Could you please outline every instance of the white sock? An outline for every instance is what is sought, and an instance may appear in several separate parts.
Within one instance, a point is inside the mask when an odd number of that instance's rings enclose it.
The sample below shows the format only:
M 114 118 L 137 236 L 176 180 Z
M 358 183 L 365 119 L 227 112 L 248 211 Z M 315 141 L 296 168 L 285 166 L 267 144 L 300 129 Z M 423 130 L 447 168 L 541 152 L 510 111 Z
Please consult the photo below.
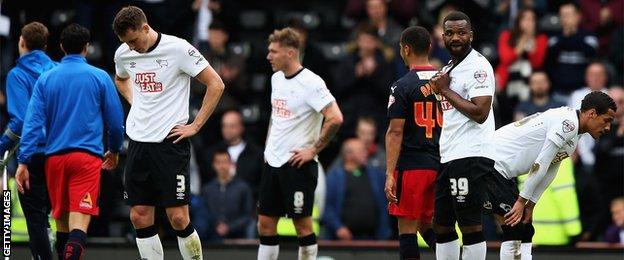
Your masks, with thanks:
M 532 243 L 522 243 L 520 248 L 521 252 L 521 260 L 532 260 Z
M 258 252 L 258 255 L 257 260 L 276 260 L 278 259 L 279 251 L 279 245 L 266 245 L 260 244 Z
M 460 246 L 459 239 L 457 239 L 452 241 L 444 243 L 436 243 L 436 259 L 439 260 L 458 260 L 460 255 Z
M 142 260 L 163 260 L 164 258 L 162 245 L 160 240 L 158 234 L 154 235 L 154 236 L 146 238 L 136 238 L 137 245 Z
M 317 256 L 318 250 L 318 244 L 312 244 L 314 245 L 304 246 L 300 246 L 299 248 L 298 255 L 298 259 L 301 260 L 315 260 Z
M 481 259 L 485 260 L 486 258 L 487 249 L 486 242 L 484 241 L 482 242 L 465 246 L 463 246 L 463 250 L 462 259 L 465 260 L 477 260 Z
M 501 243 L 500 252 L 500 259 L 503 260 L 520 260 L 520 256 L 521 250 L 520 248 L 521 242 L 520 240 L 513 240 L 509 241 L 504 241 Z
M 177 239 L 180 252 L 184 260 L 199 260 L 203 259 L 202 252 L 202 248 L 200 239 L 195 229 L 192 234 L 188 236 L 183 238 L 178 236 Z

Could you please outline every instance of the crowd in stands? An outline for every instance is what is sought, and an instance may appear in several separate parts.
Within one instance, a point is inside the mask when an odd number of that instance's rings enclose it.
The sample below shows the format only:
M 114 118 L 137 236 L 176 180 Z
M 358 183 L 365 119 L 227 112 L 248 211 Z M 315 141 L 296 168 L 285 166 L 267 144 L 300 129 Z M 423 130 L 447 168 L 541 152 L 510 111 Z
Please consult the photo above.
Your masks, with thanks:
M 462 10 L 471 17 L 475 34 L 473 44 L 495 67 L 497 89 L 494 107 L 497 128 L 529 115 L 565 105 L 578 109 L 583 97 L 591 91 L 602 91 L 609 94 L 618 104 L 616 119 L 609 133 L 597 141 L 586 135 L 579 143 L 577 153 L 569 160 L 570 167 L 561 167 L 560 186 L 556 180 L 544 197 L 552 196 L 552 202 L 562 201 L 567 218 L 551 219 L 546 211 L 543 222 L 559 227 L 562 239 L 543 242 L 547 244 L 568 244 L 578 241 L 603 241 L 624 243 L 624 95 L 622 88 L 624 71 L 624 0 L 581 0 L 577 1 L 513 0 L 484 1 L 352 0 L 276 1 L 220 0 L 67 1 L 50 0 L 35 6 L 23 1 L 4 1 L 0 10 L 11 21 L 9 33 L 0 31 L 1 59 L 0 85 L 4 93 L 6 74 L 16 60 L 19 29 L 25 23 L 37 20 L 49 26 L 51 33 L 47 51 L 54 60 L 62 58 L 57 39 L 61 28 L 74 21 L 92 30 L 93 43 L 87 58 L 90 63 L 106 70 L 113 75 L 113 53 L 120 43 L 111 28 L 114 13 L 124 5 L 133 4 L 145 10 L 149 22 L 156 30 L 183 38 L 195 44 L 224 81 L 226 88 L 220 103 L 202 131 L 191 139 L 193 150 L 191 169 L 193 198 L 191 204 L 193 222 L 202 239 L 215 242 L 231 238 L 256 238 L 256 204 L 263 161 L 263 149 L 271 107 L 269 102 L 271 70 L 266 59 L 267 37 L 273 29 L 291 26 L 300 33 L 304 47 L 301 56 L 303 65 L 321 76 L 336 99 L 344 115 L 344 123 L 336 138 L 319 157 L 326 179 L 317 188 L 326 195 L 317 201 L 319 213 L 314 218 L 321 228 L 320 238 L 341 240 L 395 238 L 396 221 L 389 217 L 384 192 L 385 153 L 383 139 L 387 125 L 386 110 L 391 83 L 407 72 L 398 52 L 398 42 L 402 30 L 411 25 L 425 26 L 432 34 L 431 62 L 439 68 L 451 59 L 441 39 L 441 17 L 453 10 Z M 93 235 L 131 237 L 132 233 L 122 195 L 123 157 L 119 167 L 113 174 L 102 174 L 102 216 L 94 222 Z M 191 117 L 197 113 L 205 90 L 201 84 L 191 84 Z M 0 94 L 2 127 L 7 123 L 6 99 Z M 492 223 L 487 239 L 496 240 L 500 234 Z M 537 231 L 541 215 L 536 212 L 534 217 Z M 558 189 L 572 188 L 568 192 L 557 193 Z

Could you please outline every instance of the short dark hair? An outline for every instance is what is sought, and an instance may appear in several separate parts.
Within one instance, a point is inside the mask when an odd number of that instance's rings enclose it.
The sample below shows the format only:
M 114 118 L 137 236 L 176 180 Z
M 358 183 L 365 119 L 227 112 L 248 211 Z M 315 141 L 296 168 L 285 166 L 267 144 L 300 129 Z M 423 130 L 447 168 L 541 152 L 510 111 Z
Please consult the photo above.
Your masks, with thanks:
M 401 35 L 400 41 L 403 45 L 407 45 L 417 54 L 428 54 L 431 43 L 430 35 L 428 31 L 424 28 L 420 26 L 413 26 L 404 30 Z
M 113 22 L 113 29 L 116 35 L 120 36 L 124 36 L 129 29 L 135 30 L 139 30 L 143 24 L 148 22 L 145 14 L 142 9 L 135 6 L 128 6 L 121 9 L 116 15 Z
M 458 21 L 465 20 L 471 30 L 473 29 L 472 26 L 470 18 L 464 13 L 460 11 L 452 11 L 444 18 L 442 26 L 443 25 L 448 21 Z
M 47 44 L 47 39 L 49 35 L 49 32 L 46 26 L 41 23 L 37 22 L 32 22 L 25 25 L 21 30 L 21 35 L 25 43 L 27 49 L 31 51 L 34 50 L 44 50 Z
M 65 28 L 61 33 L 60 42 L 65 53 L 69 55 L 70 54 L 78 54 L 82 52 L 85 46 L 90 40 L 90 34 L 89 30 L 83 27 L 76 23 L 72 23 Z
M 610 96 L 605 93 L 601 91 L 592 91 L 583 98 L 581 105 L 581 111 L 586 111 L 591 109 L 595 109 L 597 114 L 600 115 L 605 114 L 610 109 L 616 112 L 617 107 L 614 101 Z
M 227 155 L 227 157 L 231 160 L 230 154 L 229 153 L 227 149 L 228 148 L 224 146 L 220 146 L 214 151 L 212 161 L 213 159 L 213 162 L 217 155 Z
M 209 26 L 209 30 L 219 30 L 227 32 L 226 26 L 225 25 L 222 21 L 218 20 L 213 20 Z
M 370 35 L 376 38 L 379 38 L 378 32 L 376 27 L 370 23 L 363 23 L 356 28 L 356 36 L 358 36 L 362 34 L 365 34 Z

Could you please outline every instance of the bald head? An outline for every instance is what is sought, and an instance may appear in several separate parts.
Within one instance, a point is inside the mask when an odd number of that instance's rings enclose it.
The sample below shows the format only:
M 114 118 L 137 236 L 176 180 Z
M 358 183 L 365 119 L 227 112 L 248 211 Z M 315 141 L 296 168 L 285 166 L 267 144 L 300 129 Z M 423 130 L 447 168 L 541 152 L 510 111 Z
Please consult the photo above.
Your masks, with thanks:
M 234 145 L 239 143 L 242 139 L 243 131 L 244 133 L 244 128 L 241 114 L 237 111 L 228 111 L 222 116 L 221 125 L 221 130 L 224 141 L 230 145 Z
M 597 62 L 592 62 L 587 68 L 585 77 L 587 86 L 593 91 L 597 91 L 601 90 L 606 87 L 608 78 L 606 69 L 603 63 Z

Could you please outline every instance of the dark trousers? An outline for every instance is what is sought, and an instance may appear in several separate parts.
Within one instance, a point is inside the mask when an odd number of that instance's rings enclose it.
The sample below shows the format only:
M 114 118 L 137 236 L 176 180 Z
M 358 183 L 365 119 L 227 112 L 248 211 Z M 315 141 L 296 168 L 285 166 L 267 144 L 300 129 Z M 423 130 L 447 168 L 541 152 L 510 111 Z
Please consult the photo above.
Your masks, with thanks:
M 29 238 L 29 246 L 34 259 L 52 259 L 52 253 L 48 233 L 49 224 L 48 217 L 51 208 L 46 184 L 45 173 L 45 154 L 34 154 L 28 167 L 30 175 L 29 178 L 30 189 L 25 192 L 25 194 L 18 193 L 19 200 L 26 220 Z

